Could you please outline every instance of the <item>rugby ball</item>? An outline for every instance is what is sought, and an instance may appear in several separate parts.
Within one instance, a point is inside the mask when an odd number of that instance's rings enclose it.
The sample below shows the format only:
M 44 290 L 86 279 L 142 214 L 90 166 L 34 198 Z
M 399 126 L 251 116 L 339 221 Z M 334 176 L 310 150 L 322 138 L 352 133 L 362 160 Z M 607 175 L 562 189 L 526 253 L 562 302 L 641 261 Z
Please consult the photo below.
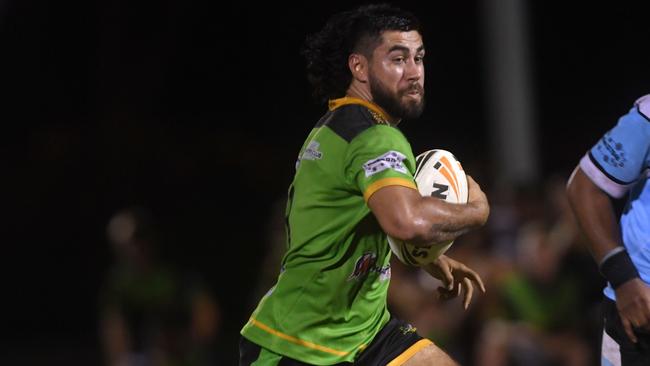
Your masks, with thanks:
M 433 149 L 416 156 L 416 164 L 415 179 L 418 190 L 421 195 L 435 197 L 456 204 L 466 204 L 468 199 L 468 188 L 467 179 L 461 164 L 450 151 L 439 149 Z M 433 243 L 427 246 L 415 246 L 403 241 L 388 236 L 388 241 L 392 252 L 404 263 L 411 266 L 418 266 L 432 262 L 451 247 L 453 240 L 439 243 Z

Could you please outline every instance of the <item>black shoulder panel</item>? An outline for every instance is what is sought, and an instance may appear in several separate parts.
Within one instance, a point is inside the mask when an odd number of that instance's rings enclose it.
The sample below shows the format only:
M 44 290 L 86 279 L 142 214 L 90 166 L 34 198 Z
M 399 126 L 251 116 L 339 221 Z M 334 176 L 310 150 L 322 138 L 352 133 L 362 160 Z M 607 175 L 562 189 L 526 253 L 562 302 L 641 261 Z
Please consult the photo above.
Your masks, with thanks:
M 338 135 L 348 142 L 349 142 L 360 133 L 376 124 L 375 120 L 369 110 L 365 106 L 351 104 L 342 106 L 333 111 L 329 112 L 318 123 L 326 125 Z

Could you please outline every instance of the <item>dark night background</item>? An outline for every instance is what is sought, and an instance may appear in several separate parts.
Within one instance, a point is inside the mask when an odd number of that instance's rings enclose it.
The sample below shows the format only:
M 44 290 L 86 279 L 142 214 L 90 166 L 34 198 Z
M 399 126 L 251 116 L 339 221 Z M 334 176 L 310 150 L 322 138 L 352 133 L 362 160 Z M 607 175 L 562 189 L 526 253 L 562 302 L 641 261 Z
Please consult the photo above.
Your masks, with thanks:
M 6 0 L 0 3 L 0 71 L 2 138 L 2 220 L 3 268 L 0 364 L 101 364 L 97 325 L 97 295 L 111 259 L 105 232 L 106 222 L 116 210 L 136 203 L 151 208 L 164 235 L 162 256 L 179 266 L 202 274 L 221 305 L 223 319 L 218 345 L 233 365 L 238 331 L 250 313 L 250 291 L 256 281 L 266 246 L 265 231 L 273 203 L 284 198 L 299 147 L 324 108 L 311 100 L 299 47 L 306 34 L 316 31 L 333 11 L 349 8 L 350 3 L 252 4 L 221 4 L 205 1 L 70 1 Z M 637 2 L 574 3 L 538 1 L 527 8 L 535 114 L 542 177 L 555 173 L 567 177 L 585 150 L 629 108 L 636 98 L 650 92 L 650 28 Z M 475 1 L 407 3 L 402 6 L 416 12 L 426 27 L 428 107 L 421 120 L 402 125 L 416 153 L 435 146 L 450 149 L 462 160 L 475 164 L 479 182 L 490 185 L 488 148 L 485 73 L 479 6 Z

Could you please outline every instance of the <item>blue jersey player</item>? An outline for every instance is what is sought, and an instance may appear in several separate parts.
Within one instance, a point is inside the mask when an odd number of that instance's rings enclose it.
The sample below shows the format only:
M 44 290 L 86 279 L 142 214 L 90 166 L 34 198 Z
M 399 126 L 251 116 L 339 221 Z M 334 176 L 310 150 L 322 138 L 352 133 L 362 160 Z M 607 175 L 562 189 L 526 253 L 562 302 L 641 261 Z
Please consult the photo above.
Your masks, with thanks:
M 617 124 L 602 137 L 583 157 L 569 180 L 567 191 L 572 208 L 582 229 L 587 236 L 591 252 L 608 284 L 604 291 L 604 326 L 602 346 L 602 365 L 650 365 L 650 180 L 650 94 L 636 101 L 630 111 L 619 119 Z M 617 219 L 612 200 L 626 198 L 626 203 L 620 218 Z

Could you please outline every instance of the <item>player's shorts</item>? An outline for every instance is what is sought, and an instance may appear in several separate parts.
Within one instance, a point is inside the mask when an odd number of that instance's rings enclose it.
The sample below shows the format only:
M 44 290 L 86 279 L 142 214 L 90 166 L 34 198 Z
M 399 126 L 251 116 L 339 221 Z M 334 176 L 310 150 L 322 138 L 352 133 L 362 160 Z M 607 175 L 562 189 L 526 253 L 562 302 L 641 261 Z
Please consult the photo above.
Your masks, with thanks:
M 431 341 L 422 337 L 417 333 L 415 328 L 408 323 L 393 317 L 381 330 L 366 349 L 360 355 L 353 365 L 368 366 L 396 366 L 402 364 L 416 353 L 431 344 Z M 273 352 L 250 341 L 241 336 L 240 343 L 240 366 L 248 366 L 253 364 L 263 366 L 306 366 L 310 364 L 291 359 Z M 352 365 L 351 363 L 345 362 L 337 365 Z
M 621 321 L 615 302 L 605 297 L 603 304 L 604 327 L 601 354 L 601 366 L 646 366 L 650 365 L 650 332 L 639 329 L 634 329 L 638 342 L 634 344 L 628 337 Z

